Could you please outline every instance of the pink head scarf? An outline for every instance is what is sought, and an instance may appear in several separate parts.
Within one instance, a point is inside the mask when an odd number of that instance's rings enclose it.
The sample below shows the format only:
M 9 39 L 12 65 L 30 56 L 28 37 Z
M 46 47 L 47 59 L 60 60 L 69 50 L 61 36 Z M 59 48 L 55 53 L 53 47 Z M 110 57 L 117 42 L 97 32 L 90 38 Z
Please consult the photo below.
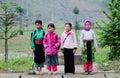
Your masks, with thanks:
M 92 24 L 92 22 L 91 21 L 87 19 L 87 20 L 84 21 L 84 30 L 88 31 L 92 28 L 87 29 L 86 27 L 86 23 L 89 22 L 91 26 Z

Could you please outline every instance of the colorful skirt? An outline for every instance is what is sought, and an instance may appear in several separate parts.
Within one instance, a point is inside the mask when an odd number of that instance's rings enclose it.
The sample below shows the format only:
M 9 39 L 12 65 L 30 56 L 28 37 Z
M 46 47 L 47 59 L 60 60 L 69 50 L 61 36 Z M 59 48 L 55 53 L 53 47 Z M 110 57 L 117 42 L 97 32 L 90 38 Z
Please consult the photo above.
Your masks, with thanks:
M 90 42 L 84 42 L 85 53 L 84 51 L 82 54 L 82 61 L 85 62 L 94 62 L 95 60 L 94 45 L 93 41 L 88 41 Z

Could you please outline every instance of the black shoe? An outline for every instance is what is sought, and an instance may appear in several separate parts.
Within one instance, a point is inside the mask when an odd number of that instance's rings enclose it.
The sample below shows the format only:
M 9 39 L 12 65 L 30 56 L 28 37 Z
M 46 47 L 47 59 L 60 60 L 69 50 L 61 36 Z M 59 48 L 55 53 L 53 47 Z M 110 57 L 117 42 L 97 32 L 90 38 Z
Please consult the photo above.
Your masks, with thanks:
M 87 75 L 88 75 L 88 71 L 86 71 L 82 74 Z
M 36 74 L 33 70 L 32 72 L 28 72 L 28 74 L 32 75 L 36 75 Z
M 88 74 L 90 74 L 90 71 L 88 71 Z
M 93 75 L 93 72 L 91 71 L 88 72 L 89 75 Z

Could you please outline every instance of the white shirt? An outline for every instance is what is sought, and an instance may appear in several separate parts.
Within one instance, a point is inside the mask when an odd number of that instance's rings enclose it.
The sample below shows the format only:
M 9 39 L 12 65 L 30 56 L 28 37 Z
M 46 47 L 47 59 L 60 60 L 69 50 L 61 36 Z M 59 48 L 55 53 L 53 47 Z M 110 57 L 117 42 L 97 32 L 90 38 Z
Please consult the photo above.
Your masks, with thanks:
M 61 47 L 63 49 L 63 48 L 73 49 L 73 48 L 77 48 L 77 40 L 76 40 L 76 36 L 75 33 L 73 31 L 70 31 L 71 33 L 70 35 L 68 35 L 68 37 L 67 37 L 67 34 L 65 33 L 66 31 L 65 31 L 62 33 L 62 36 L 61 36 Z M 66 41 L 65 38 L 66 38 Z M 66 38 L 67 37 L 67 38 Z M 65 40 L 65 41 L 64 40 Z
M 81 32 L 80 41 L 80 47 L 83 48 L 84 47 L 83 42 L 83 40 L 93 40 L 94 42 L 94 46 L 96 49 L 97 45 L 96 38 L 93 30 L 89 30 L 89 31 L 82 30 Z

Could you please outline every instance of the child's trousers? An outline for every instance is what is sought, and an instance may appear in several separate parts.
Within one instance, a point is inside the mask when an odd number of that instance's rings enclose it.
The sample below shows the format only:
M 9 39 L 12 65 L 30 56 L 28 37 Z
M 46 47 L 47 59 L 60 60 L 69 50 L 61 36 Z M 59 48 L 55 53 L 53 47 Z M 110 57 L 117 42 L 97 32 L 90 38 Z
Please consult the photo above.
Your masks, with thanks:
M 65 48 L 64 51 L 64 70 L 65 74 L 68 73 L 73 73 L 74 75 L 75 71 L 74 58 L 74 56 L 73 49 L 69 49 Z
M 49 71 L 53 71 L 53 72 L 57 71 L 58 59 L 58 55 L 46 55 L 46 60 L 47 70 Z
M 93 63 L 91 62 L 85 62 L 84 64 L 83 62 L 84 70 L 84 71 L 89 72 L 91 72 L 93 69 Z

